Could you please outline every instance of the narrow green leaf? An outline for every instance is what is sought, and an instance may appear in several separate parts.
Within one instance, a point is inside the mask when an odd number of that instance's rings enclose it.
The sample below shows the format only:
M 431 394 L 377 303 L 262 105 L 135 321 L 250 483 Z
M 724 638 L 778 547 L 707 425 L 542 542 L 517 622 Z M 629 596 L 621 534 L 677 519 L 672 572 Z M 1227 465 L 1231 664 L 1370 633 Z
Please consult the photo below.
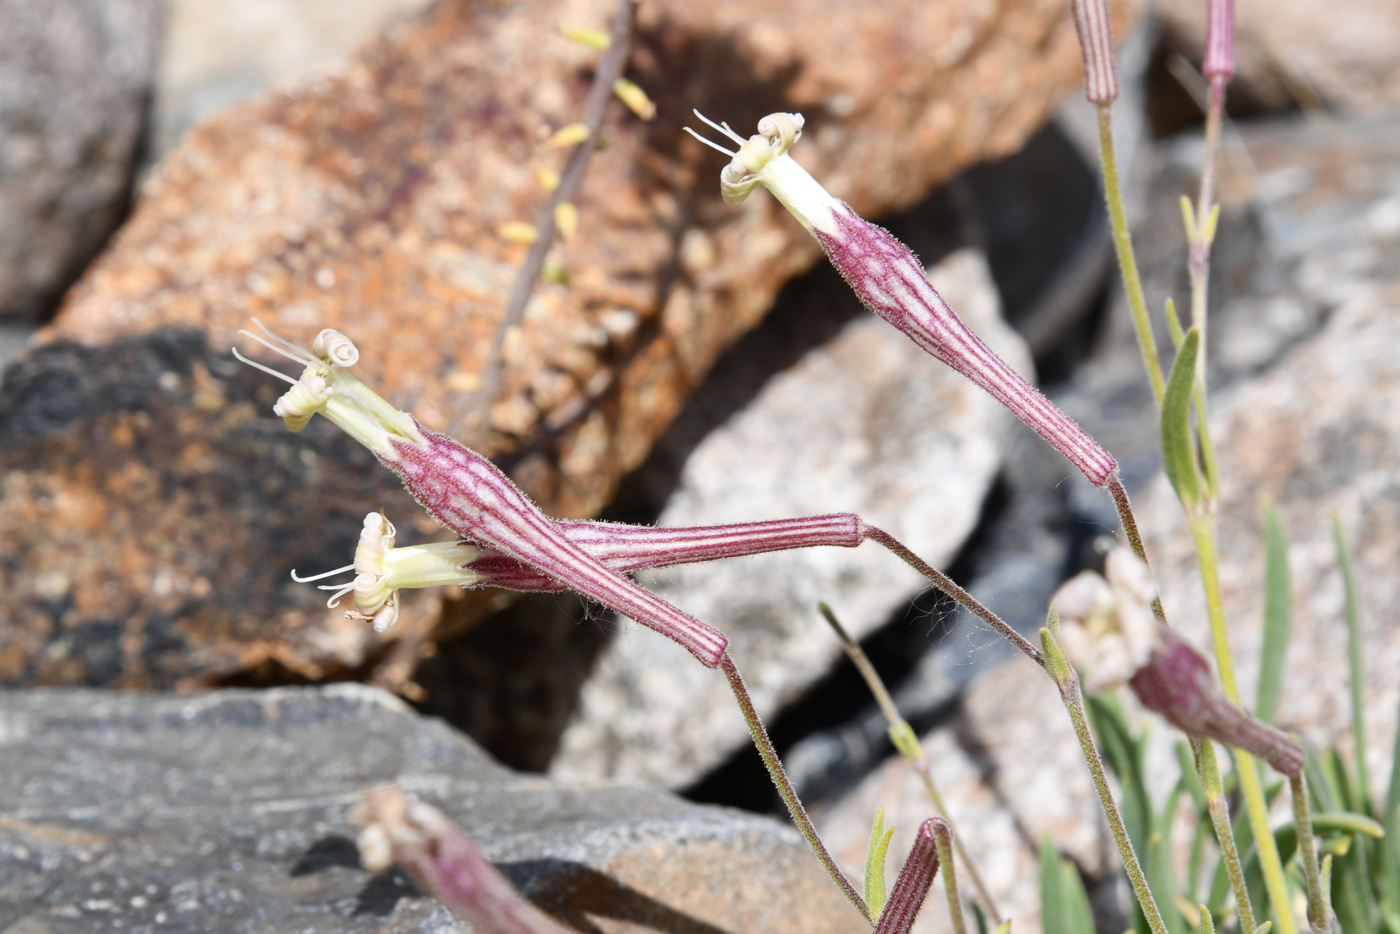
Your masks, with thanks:
M 994 934 L 1010 934 L 1012 927 L 1012 919 L 1007 919 L 997 930 Z
M 1215 934 L 1215 925 L 1210 911 L 1203 903 L 1200 907 L 1201 918 L 1198 930 L 1198 934 Z
M 1078 934 L 1096 934 L 1092 912 L 1082 880 L 1074 863 L 1070 860 L 1064 859 L 1061 864 L 1063 879 L 1062 885 L 1066 896 L 1065 900 L 1068 911 L 1066 930 Z
M 1161 436 L 1165 470 L 1176 492 L 1189 511 L 1193 512 L 1200 501 L 1202 484 L 1190 422 L 1191 399 L 1200 342 L 1199 330 L 1193 327 L 1187 334 L 1174 362 L 1164 397 L 1161 416 Z
M 970 905 L 975 922 L 978 934 L 988 934 L 988 923 L 984 912 L 979 904 L 974 900 Z
M 1338 514 L 1334 511 L 1332 515 L 1332 526 L 1346 593 L 1346 618 L 1349 644 L 1352 717 L 1356 761 L 1357 787 L 1362 809 L 1369 812 L 1373 808 L 1366 763 L 1366 745 L 1363 709 L 1363 692 L 1364 670 L 1362 655 L 1358 591 L 1349 550 Z
M 886 828 L 884 822 L 885 812 L 882 806 L 877 812 L 872 828 L 866 863 L 864 885 L 864 895 L 872 917 L 878 918 L 884 906 L 887 897 L 885 867 L 888 849 L 893 833 L 893 828 Z
M 1252 934 L 1267 934 L 1271 931 L 1273 922 L 1270 920 L 1262 923 L 1257 926 Z
M 1198 811 L 1202 816 L 1201 820 L 1208 820 L 1208 805 L 1205 792 L 1203 788 L 1197 771 L 1193 753 L 1189 744 L 1185 740 L 1180 740 L 1174 745 L 1181 776 L 1181 783 L 1191 798 Z
M 1283 663 L 1291 630 L 1291 581 L 1288 563 L 1288 542 L 1279 514 L 1271 499 L 1266 496 L 1261 503 L 1261 515 L 1265 539 L 1264 630 L 1256 716 L 1268 723 L 1274 723 L 1279 697 Z
M 1179 350 L 1184 339 L 1184 332 L 1179 318 L 1174 300 L 1168 297 L 1165 304 L 1165 315 L 1174 349 Z
M 1179 794 L 1179 786 L 1168 798 L 1164 807 L 1155 814 L 1146 857 L 1145 871 L 1150 888 L 1169 931 L 1173 934 L 1188 934 L 1187 921 L 1178 907 L 1177 888 L 1172 862 L 1170 830 L 1176 813 Z
M 1067 910 L 1059 854 L 1049 835 L 1045 834 L 1041 837 L 1039 849 L 1041 909 L 1042 925 L 1045 931 L 1058 931 L 1065 930 Z

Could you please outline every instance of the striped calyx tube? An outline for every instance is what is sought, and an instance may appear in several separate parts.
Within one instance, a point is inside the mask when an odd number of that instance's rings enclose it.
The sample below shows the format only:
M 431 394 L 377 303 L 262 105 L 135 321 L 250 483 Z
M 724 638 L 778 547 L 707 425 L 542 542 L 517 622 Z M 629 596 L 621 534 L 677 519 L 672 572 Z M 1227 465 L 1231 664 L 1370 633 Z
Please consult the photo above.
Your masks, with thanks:
M 733 158 L 721 173 L 721 192 L 729 203 L 739 203 L 761 183 L 815 236 L 830 260 L 866 307 L 911 338 L 916 344 L 984 389 L 1068 458 L 1095 485 L 1104 486 L 1117 469 L 1116 461 L 1093 438 L 998 356 L 960 320 L 927 279 L 924 268 L 912 251 L 886 230 L 859 217 L 847 204 L 832 196 L 786 153 L 800 136 L 804 121 L 800 114 L 770 114 L 758 123 L 758 134 L 745 140 L 724 124 L 715 124 L 696 112 L 696 116 L 740 146 L 733 152 L 690 131 L 701 141 Z
M 504 555 L 543 575 L 562 589 L 575 591 L 677 641 L 708 668 L 718 667 L 729 643 L 721 633 L 672 606 L 588 554 L 566 536 L 511 480 L 486 458 L 444 434 L 428 430 L 407 413 L 397 410 L 347 371 L 358 359 L 358 351 L 346 335 L 327 329 L 318 336 L 313 353 L 275 336 L 257 323 L 263 333 L 239 332 L 305 368 L 299 380 L 234 353 L 243 361 L 291 385 L 273 409 L 292 430 L 301 430 L 316 413 L 324 416 L 369 448 L 436 520 L 462 537 L 467 545 Z M 445 555 L 434 555 L 428 573 L 436 573 Z M 356 568 L 357 578 L 375 571 L 375 567 Z M 387 616 L 376 622 L 386 627 L 392 621 Z
M 1219 77 L 1227 80 L 1233 77 L 1235 70 L 1234 47 L 1234 0 L 1208 0 L 1206 44 L 1202 65 L 1202 72 L 1207 81 Z
M 1071 0 L 1071 7 L 1084 61 L 1086 98 L 1093 104 L 1106 104 L 1115 100 L 1119 93 L 1119 83 L 1113 56 L 1112 32 L 1107 0 Z

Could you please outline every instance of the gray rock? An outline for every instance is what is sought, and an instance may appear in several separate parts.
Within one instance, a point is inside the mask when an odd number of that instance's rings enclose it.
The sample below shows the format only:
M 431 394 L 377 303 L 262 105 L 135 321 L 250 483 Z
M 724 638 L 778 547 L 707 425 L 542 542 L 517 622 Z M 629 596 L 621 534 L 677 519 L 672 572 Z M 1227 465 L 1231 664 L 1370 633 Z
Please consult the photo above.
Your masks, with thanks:
M 397 19 L 405 18 L 429 6 L 429 0 L 265 0 L 255 3 L 221 3 L 204 0 L 167 0 L 165 4 L 165 32 L 157 83 L 151 149 L 156 156 L 170 149 L 184 132 L 215 111 L 242 101 L 276 84 L 290 81 L 318 68 L 338 67 L 353 51 Z
M 378 689 L 341 685 L 317 690 L 233 691 L 182 697 L 71 690 L 10 692 L 0 704 L 0 914 L 0 929 L 28 932 L 131 931 L 382 932 L 467 931 L 466 927 L 395 872 L 372 876 L 360 868 L 345 810 L 366 788 L 391 780 L 446 811 L 482 846 L 488 857 L 542 907 L 583 930 L 851 931 L 862 925 L 793 831 L 769 819 L 685 803 L 647 787 L 571 787 L 508 771 L 440 722 L 424 720 Z
M 1014 421 L 995 401 L 873 316 L 860 316 L 828 342 L 770 380 L 750 405 L 706 437 L 686 461 L 678 487 L 659 518 L 660 525 L 682 526 L 846 511 L 886 530 L 936 565 L 949 561 L 978 520 L 983 498 L 995 477 Z M 769 716 L 815 681 L 841 655 L 838 643 L 814 610 L 818 600 L 830 603 L 857 639 L 875 630 L 925 586 L 922 578 L 890 554 L 870 544 L 854 550 L 812 549 L 640 574 L 644 585 L 727 633 L 761 715 Z M 629 626 L 604 652 L 550 769 L 559 776 L 643 780 L 679 786 L 692 782 L 749 740 L 724 679 L 697 666 L 681 649 Z M 953 307 L 1023 373 L 1031 368 L 1024 346 L 1000 320 L 996 292 L 980 253 L 964 250 L 940 262 L 930 275 Z
M 127 210 L 134 167 L 151 89 L 159 27 L 157 0 L 10 0 L 0 6 L 0 35 L 5 36 L 5 52 L 0 57 L 0 319 L 37 319 L 51 312 L 61 294 L 101 246 Z

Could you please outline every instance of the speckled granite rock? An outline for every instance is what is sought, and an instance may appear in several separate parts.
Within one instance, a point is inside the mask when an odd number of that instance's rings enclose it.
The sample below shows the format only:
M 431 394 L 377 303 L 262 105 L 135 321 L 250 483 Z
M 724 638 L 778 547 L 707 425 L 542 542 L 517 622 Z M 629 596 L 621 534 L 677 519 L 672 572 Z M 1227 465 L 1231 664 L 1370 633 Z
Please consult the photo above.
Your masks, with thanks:
M 582 931 L 702 931 L 849 932 L 865 928 L 794 831 L 770 819 L 686 803 L 648 788 L 565 786 L 505 770 L 440 722 L 422 719 L 377 689 L 345 686 L 172 697 L 75 691 L 7 693 L 0 710 L 0 786 L 8 789 L 0 809 L 0 927 L 15 932 L 149 931 L 308 932 L 465 932 L 469 930 L 395 871 L 373 876 L 360 868 L 345 810 L 368 787 L 391 780 L 444 810 L 479 843 L 488 857 L 538 905 Z
M 862 313 L 825 344 L 770 380 L 747 407 L 709 435 L 691 453 L 658 524 L 681 526 L 848 511 L 889 532 L 936 566 L 949 562 L 977 521 L 983 499 L 999 468 L 1006 438 L 1017 424 L 999 403 L 875 317 Z M 642 573 L 643 584 L 700 618 L 712 620 L 725 631 L 761 714 L 769 716 L 827 672 L 842 650 L 815 608 L 827 600 L 856 638 L 864 638 L 927 585 L 923 578 L 886 550 L 868 543 L 855 550 L 811 549 Z M 588 684 L 551 769 L 559 775 L 620 778 L 687 786 L 750 740 L 742 720 L 732 715 L 733 702 L 726 682 L 671 651 L 671 644 L 647 638 L 631 626 L 609 646 Z M 965 250 L 952 254 L 932 269 L 929 276 L 952 307 L 1000 353 L 1025 373 L 1033 369 L 1023 343 L 1001 322 L 997 294 L 981 253 Z
M 5 36 L 5 52 L 0 57 L 0 322 L 46 317 L 127 212 L 138 147 L 145 126 L 159 37 L 159 7 L 155 0 L 9 0 L 0 7 L 0 35 Z
M 816 259 L 817 245 L 768 197 L 732 209 L 717 198 L 718 158 L 680 133 L 694 105 L 745 128 L 770 109 L 805 109 L 811 122 L 799 156 L 860 211 L 876 214 L 910 204 L 964 164 L 1015 148 L 1077 79 L 1081 65 L 1063 4 L 1036 0 L 1005 6 L 897 4 L 877 17 L 833 0 L 802 0 L 787 6 L 644 4 L 631 74 L 658 102 L 660 117 L 647 126 L 616 107 L 578 203 L 584 232 L 556 254 L 571 282 L 539 287 L 519 338 L 508 342 L 504 387 L 483 446 L 552 514 L 587 515 L 608 501 L 622 472 L 637 464 L 719 353 L 764 314 L 781 282 Z M 361 343 L 363 377 L 431 426 L 458 430 L 470 421 L 473 387 L 522 248 L 496 237 L 500 224 L 531 218 L 544 201 L 534 169 L 563 159 L 541 145 L 542 135 L 577 118 L 595 54 L 558 36 L 559 24 L 602 25 L 614 5 L 600 1 L 502 7 L 454 0 L 391 32 L 341 68 L 223 113 L 193 132 L 156 169 L 130 222 L 76 290 L 47 336 L 86 343 L 100 369 L 120 339 L 162 341 L 169 329 L 194 327 L 218 355 L 253 313 L 302 342 L 324 325 L 341 327 Z M 354 537 L 329 534 L 388 502 L 321 476 L 313 492 L 295 483 L 275 491 L 285 467 L 250 446 L 241 460 L 192 457 L 207 478 L 161 491 L 114 488 L 108 478 L 151 469 L 161 445 L 119 427 L 142 412 L 134 407 L 79 412 L 47 438 L 47 454 L 0 452 L 0 468 L 20 492 L 46 484 L 48 497 L 146 517 L 115 543 L 56 509 L 45 529 L 17 520 L 19 501 L 0 500 L 0 533 L 8 544 L 2 605 L 25 655 L 8 667 L 24 682 L 91 680 L 85 668 L 54 669 L 31 648 L 68 639 L 99 644 L 119 661 L 110 681 L 137 686 L 246 677 L 250 643 L 294 677 L 356 670 L 379 644 L 319 615 L 293 630 L 282 623 L 286 544 L 263 526 L 221 521 L 217 535 L 202 530 L 208 517 L 230 514 L 219 479 L 266 477 L 262 503 L 271 516 L 298 516 L 308 495 L 327 511 L 320 555 L 348 553 Z M 202 536 L 204 548 L 180 552 L 181 575 L 211 588 L 173 607 L 126 565 L 150 568 L 179 540 Z M 130 647 L 143 631 L 157 625 L 196 635 L 201 653 L 147 666 Z M 186 424 L 196 453 L 215 450 L 195 398 L 174 391 L 163 424 Z M 275 432 L 265 406 L 242 407 L 238 390 L 215 431 Z M 34 596 L 32 581 L 68 573 L 70 603 L 55 609 Z M 461 601 L 453 625 L 463 625 L 480 602 Z M 57 379 L 36 356 L 37 380 Z M 234 594 L 228 568 L 246 585 Z

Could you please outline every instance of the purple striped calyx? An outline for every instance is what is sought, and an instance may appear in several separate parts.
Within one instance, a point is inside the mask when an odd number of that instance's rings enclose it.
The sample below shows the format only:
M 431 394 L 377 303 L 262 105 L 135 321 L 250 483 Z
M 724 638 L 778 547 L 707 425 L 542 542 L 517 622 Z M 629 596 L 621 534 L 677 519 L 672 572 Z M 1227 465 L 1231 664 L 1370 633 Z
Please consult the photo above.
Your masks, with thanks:
M 759 183 L 770 190 L 818 240 L 830 260 L 866 307 L 907 335 L 923 349 L 973 381 L 999 401 L 1074 463 L 1096 485 L 1103 486 L 1117 468 L 1116 461 L 1093 438 L 986 346 L 984 342 L 962 322 L 929 282 L 921 263 L 911 250 L 886 230 L 862 219 L 848 205 L 832 196 L 787 153 L 805 124 L 800 114 L 771 114 L 759 122 L 760 133 L 746 141 L 725 124 L 715 124 L 697 113 L 698 117 L 741 145 L 735 153 L 692 132 L 696 138 L 733 158 L 721 174 L 721 193 L 733 204 L 743 200 Z
M 305 365 L 299 381 L 234 353 L 239 359 L 293 385 L 273 409 L 294 430 L 300 430 L 314 414 L 321 413 L 372 450 L 383 464 L 395 472 L 415 499 L 437 520 L 477 548 L 494 550 L 542 573 L 562 589 L 571 589 L 674 639 L 708 667 L 717 667 L 725 654 L 728 639 L 714 629 L 680 611 L 593 558 L 572 542 L 490 461 L 447 436 L 425 428 L 410 415 L 394 408 L 345 370 L 358 359 L 358 351 L 346 336 L 327 330 L 318 335 L 315 355 L 271 334 L 258 323 L 266 338 L 242 332 L 283 356 Z
M 1234 0 L 1208 0 L 1206 43 L 1201 72 L 1208 81 L 1218 77 L 1229 79 L 1235 74 L 1234 41 Z
M 356 609 L 346 616 L 370 620 L 377 632 L 387 631 L 398 619 L 400 590 L 449 585 L 469 588 L 488 586 L 527 592 L 554 592 L 569 589 L 557 579 L 506 554 L 482 549 L 466 542 L 442 542 L 395 547 L 396 528 L 378 511 L 365 517 L 353 564 L 310 577 L 292 576 L 299 584 L 354 572 L 351 582 L 318 586 L 321 590 L 335 591 L 326 604 L 333 609 L 342 597 L 353 592 Z M 774 551 L 816 546 L 857 547 L 862 541 L 862 523 L 853 513 L 708 527 L 662 528 L 601 522 L 554 520 L 555 527 L 590 556 L 616 573 Z
M 1071 0 L 1071 8 L 1081 48 L 1085 72 L 1086 99 L 1095 104 L 1107 104 L 1117 98 L 1119 91 L 1119 83 L 1114 60 L 1112 32 L 1107 0 Z

